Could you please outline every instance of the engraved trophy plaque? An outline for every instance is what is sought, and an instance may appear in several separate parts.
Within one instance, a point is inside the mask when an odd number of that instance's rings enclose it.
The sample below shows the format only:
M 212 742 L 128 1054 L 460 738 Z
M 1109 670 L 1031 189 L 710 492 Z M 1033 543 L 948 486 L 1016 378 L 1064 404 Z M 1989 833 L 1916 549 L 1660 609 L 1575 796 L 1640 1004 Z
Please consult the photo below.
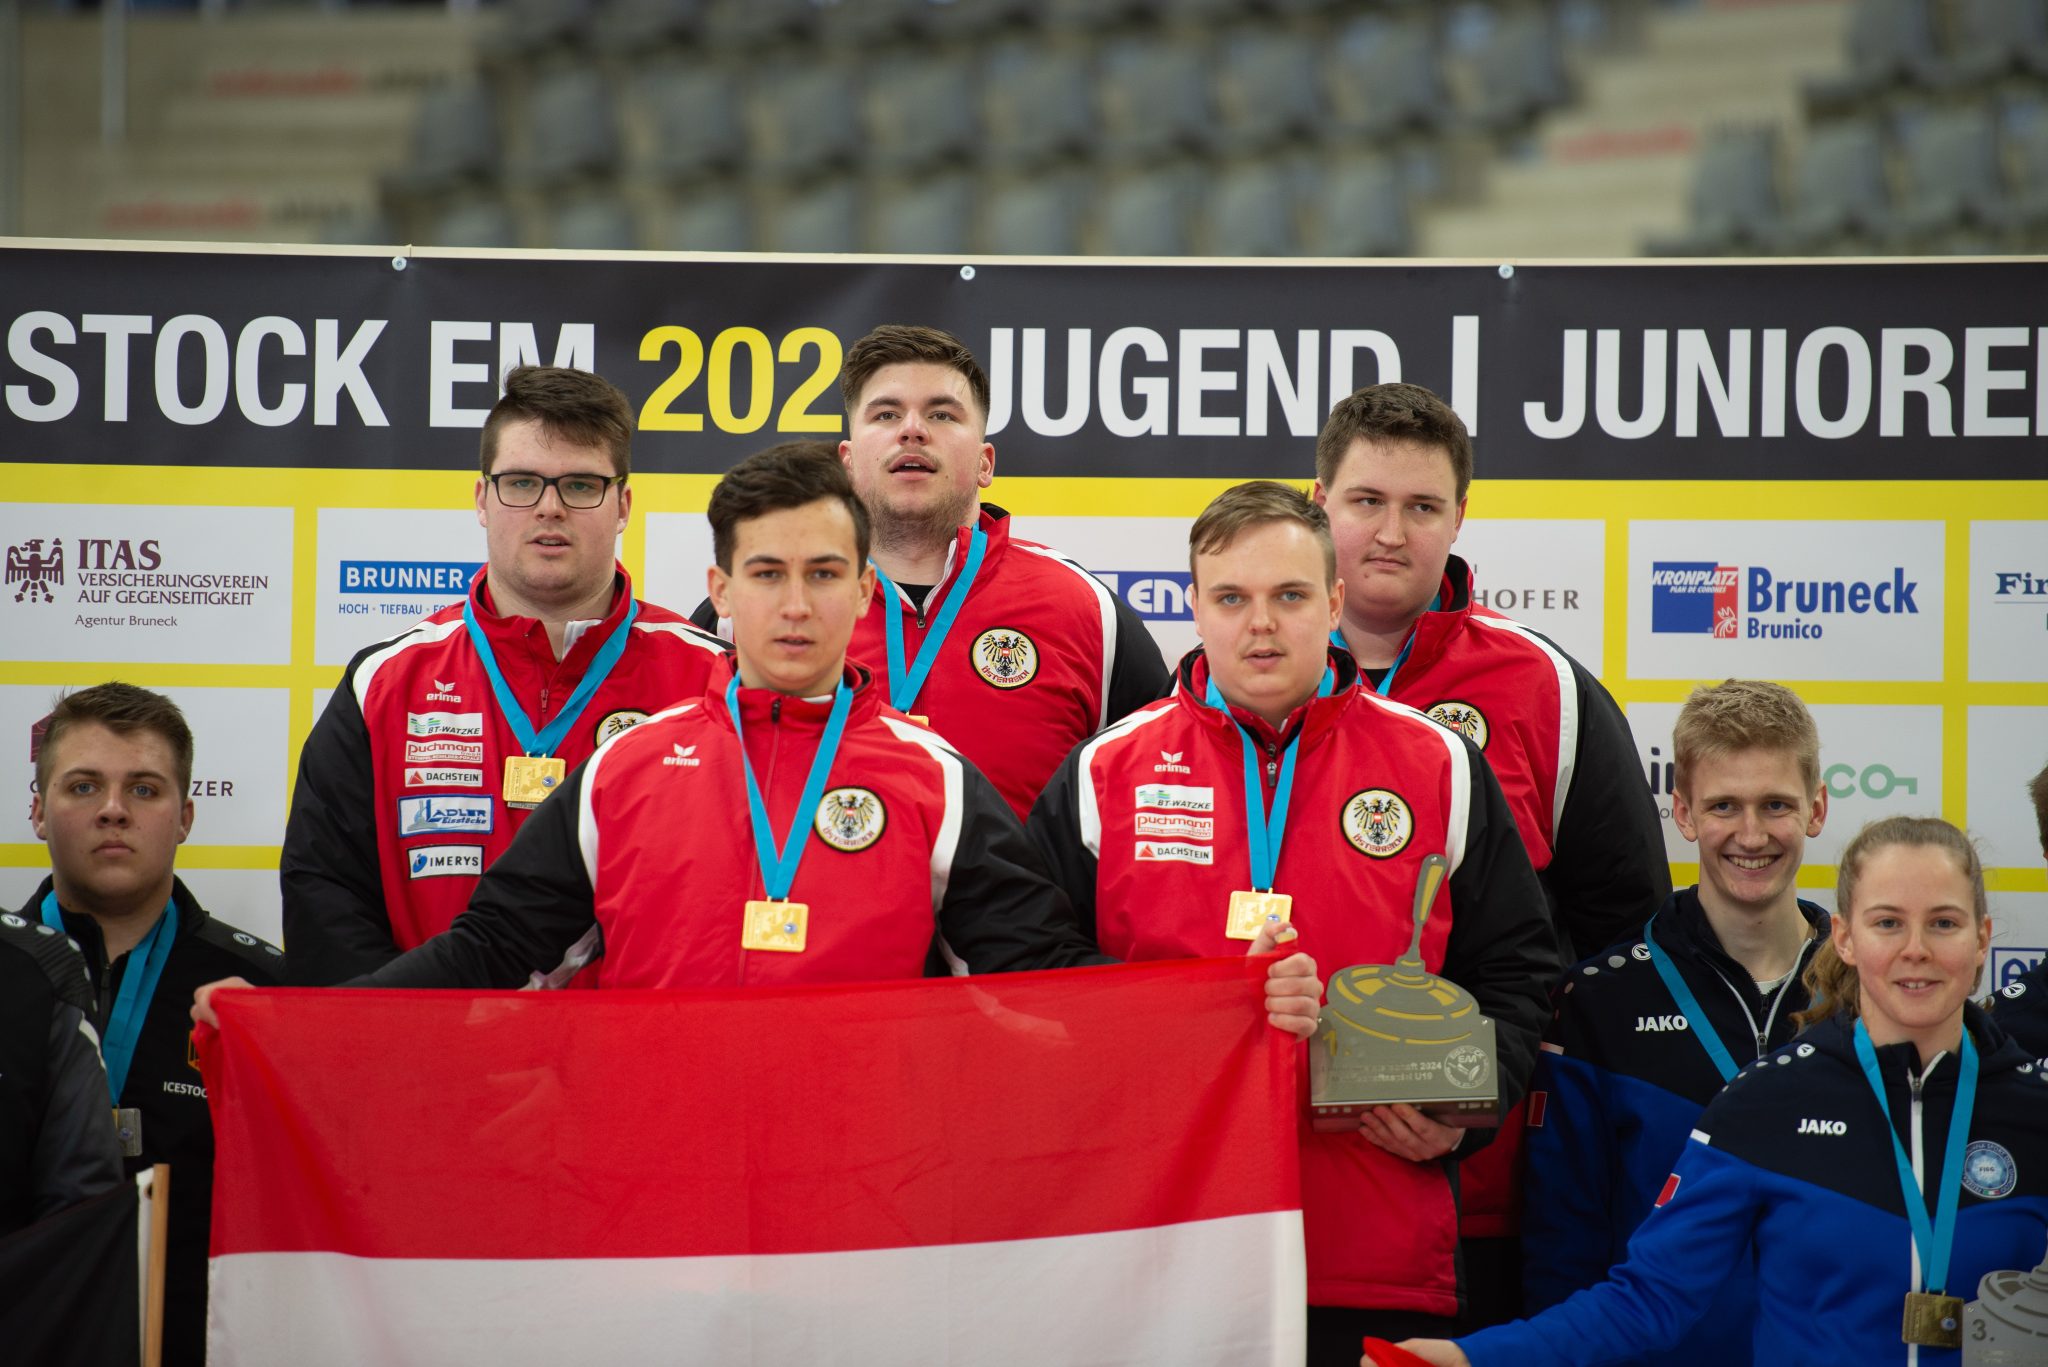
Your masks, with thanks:
M 1962 1327 L 1963 1367 L 2048 1367 L 2048 1257 L 2029 1272 L 1996 1271 L 1985 1274 L 1978 1284 L 1978 1298 L 1965 1308 Z
M 1410 1104 L 1441 1123 L 1464 1127 L 1487 1127 L 1499 1124 L 1498 1075 L 1494 1025 L 1466 990 L 1428 971 L 1421 958 L 1421 936 L 1431 905 L 1450 869 L 1444 856 L 1431 854 L 1418 875 L 1412 912 L 1413 934 L 1407 953 L 1394 965 L 1361 965 L 1344 968 L 1331 977 L 1319 1027 L 1310 1045 L 1310 1115 L 1313 1129 L 1335 1132 L 1356 1129 L 1358 1117 L 1367 1107 L 1397 1103 Z

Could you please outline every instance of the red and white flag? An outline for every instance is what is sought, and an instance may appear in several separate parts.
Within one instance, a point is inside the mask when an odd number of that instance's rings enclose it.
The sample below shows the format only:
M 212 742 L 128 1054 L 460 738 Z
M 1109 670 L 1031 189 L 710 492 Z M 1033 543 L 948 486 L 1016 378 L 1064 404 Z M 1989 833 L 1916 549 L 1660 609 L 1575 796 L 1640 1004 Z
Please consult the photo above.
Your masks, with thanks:
M 569 994 L 266 990 L 220 994 L 220 1030 L 200 1033 L 217 1143 L 209 1344 L 214 1365 L 601 1364 L 1164 1364 L 1298 1363 L 1303 1355 L 1305 1286 L 1296 1146 L 1295 1051 L 1262 1017 L 1263 960 L 1203 960 L 921 982 L 787 989 Z

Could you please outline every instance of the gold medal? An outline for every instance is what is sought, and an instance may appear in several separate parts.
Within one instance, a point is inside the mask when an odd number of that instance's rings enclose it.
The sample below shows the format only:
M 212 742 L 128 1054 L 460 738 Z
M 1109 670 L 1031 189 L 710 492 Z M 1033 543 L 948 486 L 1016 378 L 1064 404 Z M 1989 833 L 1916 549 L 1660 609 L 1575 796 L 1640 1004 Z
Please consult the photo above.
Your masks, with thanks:
M 558 757 L 515 755 L 506 757 L 502 795 L 507 805 L 514 808 L 533 809 L 563 784 L 567 770 L 566 762 Z
M 1905 1298 L 1901 1338 L 1904 1343 L 1924 1346 L 1953 1349 L 1963 1347 L 1962 1324 L 1964 1305 L 1962 1298 L 1926 1292 L 1911 1292 Z
M 744 908 L 742 943 L 744 948 L 752 950 L 799 953 L 806 949 L 809 905 L 792 901 L 748 900 Z
M 931 727 L 928 715 L 918 714 L 906 714 L 909 719 L 927 728 Z
M 1262 929 L 1269 925 L 1287 924 L 1291 918 L 1291 896 L 1269 891 L 1235 891 L 1231 893 L 1225 933 L 1228 938 L 1247 941 L 1255 940 Z

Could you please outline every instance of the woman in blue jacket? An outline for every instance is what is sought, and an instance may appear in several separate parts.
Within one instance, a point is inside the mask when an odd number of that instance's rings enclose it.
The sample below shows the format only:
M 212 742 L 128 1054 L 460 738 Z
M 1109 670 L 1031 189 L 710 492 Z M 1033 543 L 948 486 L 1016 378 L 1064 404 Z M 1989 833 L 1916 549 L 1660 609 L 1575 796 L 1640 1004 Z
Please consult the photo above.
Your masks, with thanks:
M 1743 1070 L 1708 1107 L 1661 1195 L 1610 1278 L 1536 1317 L 1457 1340 L 1414 1340 L 1402 1346 L 1440 1367 L 1567 1367 L 1653 1352 L 1674 1342 L 1708 1307 L 1727 1268 L 1753 1259 L 1758 1283 L 1755 1361 L 1818 1367 L 1952 1367 L 1960 1362 L 1962 1306 L 1988 1271 L 2033 1268 L 2048 1247 L 2048 1073 L 1969 1000 L 1985 962 L 1990 932 L 1980 863 L 1966 836 L 1938 819 L 1894 817 L 1866 826 L 1842 854 L 1831 939 L 1806 972 L 1814 1004 L 1800 1038 Z

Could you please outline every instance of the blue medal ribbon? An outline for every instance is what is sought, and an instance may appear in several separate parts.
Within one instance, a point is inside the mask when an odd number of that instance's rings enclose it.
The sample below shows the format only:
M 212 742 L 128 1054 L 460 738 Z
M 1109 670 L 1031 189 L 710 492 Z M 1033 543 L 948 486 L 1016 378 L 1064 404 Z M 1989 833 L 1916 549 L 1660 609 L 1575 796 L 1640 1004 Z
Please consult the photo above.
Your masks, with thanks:
M 631 600 L 624 618 L 594 654 L 579 684 L 554 720 L 543 731 L 536 732 L 524 709 L 508 685 L 494 655 L 493 648 L 475 616 L 472 601 L 465 601 L 463 612 L 464 625 L 487 673 L 497 704 L 525 755 L 538 758 L 551 756 L 623 654 L 638 610 L 638 600 Z
M 1966 1025 L 1962 1032 L 1957 1090 L 1944 1153 L 1936 1215 L 1930 1224 L 1924 1195 L 1914 1177 L 1910 1159 L 1890 1120 L 1890 1112 L 1872 1041 L 1861 1019 L 1857 1021 L 1854 1033 L 1857 1057 L 1875 1096 L 1892 1143 L 1905 1206 L 1920 1255 L 1923 1291 L 1936 1295 L 1944 1295 L 1954 1239 L 1963 1165 L 1978 1079 L 1978 1058 Z
M 1259 750 L 1250 733 L 1230 712 L 1211 675 L 1204 702 L 1224 713 L 1239 733 L 1243 752 L 1245 799 L 1252 891 L 1271 892 L 1287 819 L 1301 733 L 1286 746 L 1270 810 L 1266 807 L 1260 775 Z M 1314 696 L 1322 699 L 1330 696 L 1334 686 L 1334 670 L 1326 667 Z
M 779 851 L 776 845 L 765 803 L 745 749 L 738 696 L 739 680 L 735 676 L 727 686 L 726 703 L 740 747 L 747 792 L 752 833 L 767 899 L 786 902 L 804 849 L 812 832 L 814 815 L 822 797 L 831 765 L 839 747 L 850 710 L 853 692 L 842 678 L 835 689 L 834 700 L 788 833 Z
M 1653 965 L 1675 1003 L 1688 1022 L 1690 1031 L 1706 1051 L 1726 1084 L 1739 1070 L 1730 1052 L 1723 1043 L 1673 962 L 1654 937 L 1655 914 L 1644 927 L 1643 940 Z
M 889 695 L 890 705 L 899 711 L 910 712 L 965 601 L 978 574 L 986 551 L 986 534 L 978 525 L 971 533 L 967 555 L 962 568 L 931 624 L 915 662 L 906 671 L 902 595 L 893 580 L 876 568 L 884 593 L 885 633 L 890 684 Z
M 1395 675 L 1412 650 L 1419 628 L 1419 619 L 1410 632 L 1395 660 L 1387 669 L 1376 687 L 1376 692 L 1382 697 L 1390 697 Z M 1333 629 L 1330 636 L 1331 644 L 1348 652 L 1350 648 L 1340 629 Z M 1435 612 L 1441 610 L 1441 589 L 1432 598 L 1426 611 Z
M 118 1108 L 144 1021 L 177 934 L 178 913 L 173 899 L 145 938 L 128 954 L 126 966 L 102 1043 L 102 1050 L 113 1107 Z M 41 902 L 41 920 L 60 934 L 66 933 L 61 911 L 53 890 Z

